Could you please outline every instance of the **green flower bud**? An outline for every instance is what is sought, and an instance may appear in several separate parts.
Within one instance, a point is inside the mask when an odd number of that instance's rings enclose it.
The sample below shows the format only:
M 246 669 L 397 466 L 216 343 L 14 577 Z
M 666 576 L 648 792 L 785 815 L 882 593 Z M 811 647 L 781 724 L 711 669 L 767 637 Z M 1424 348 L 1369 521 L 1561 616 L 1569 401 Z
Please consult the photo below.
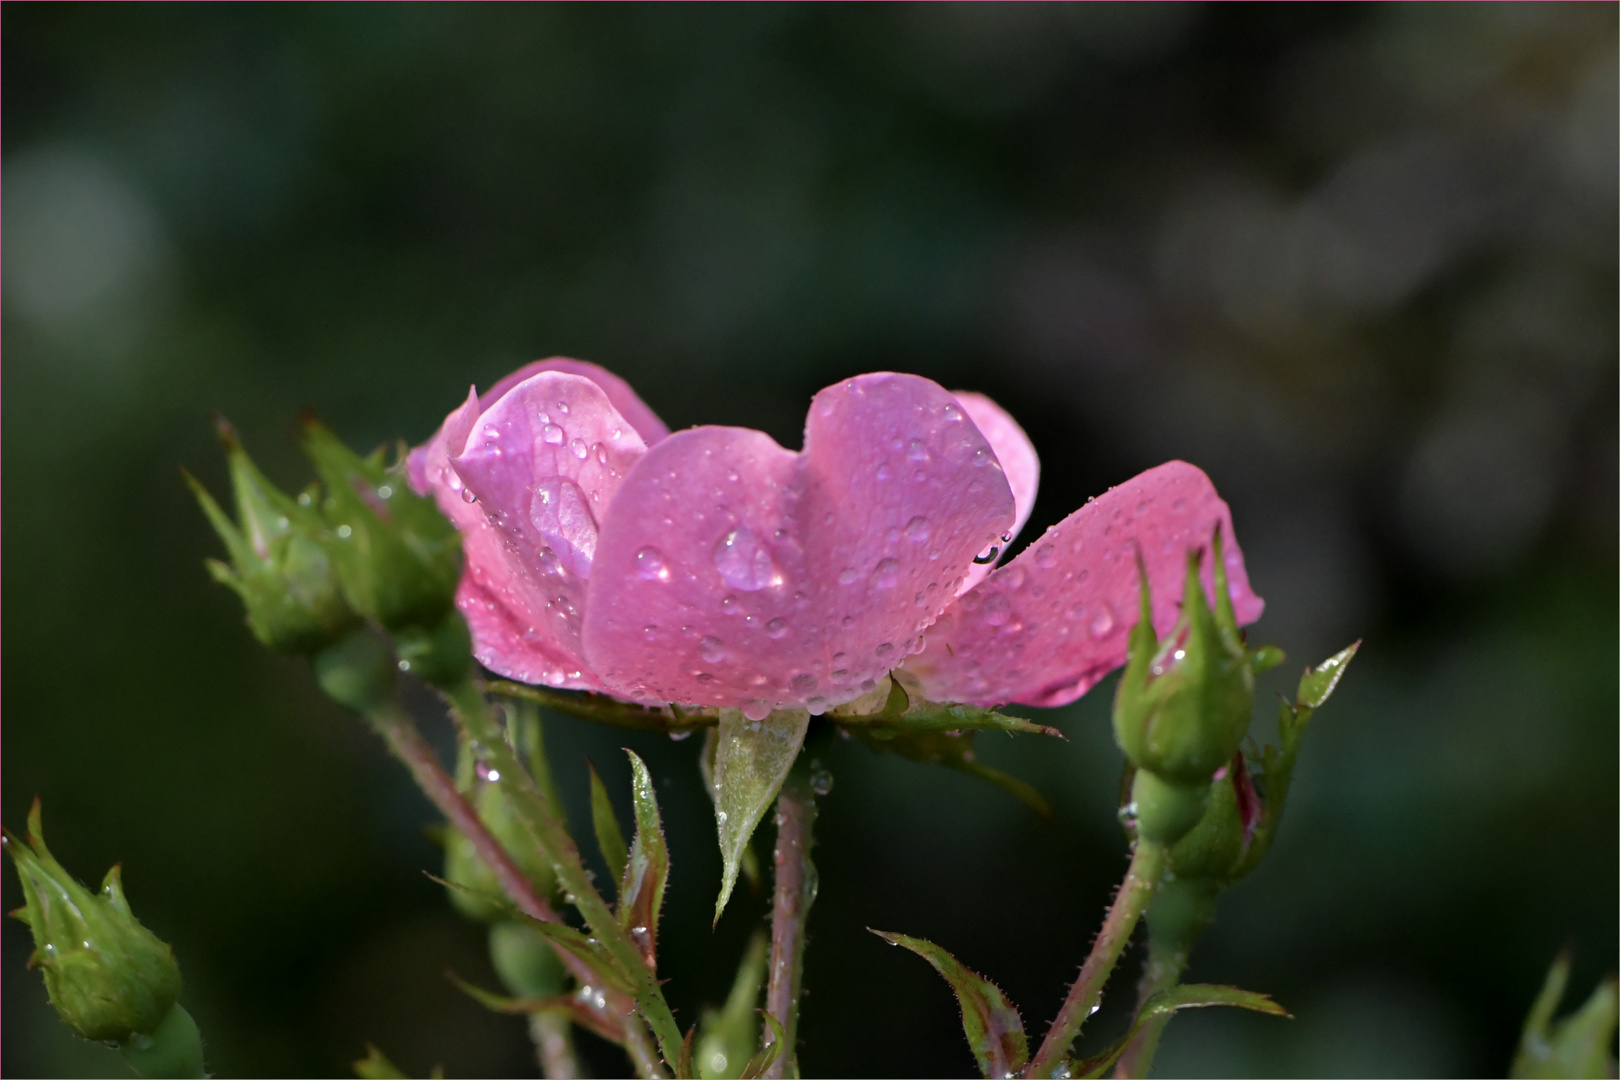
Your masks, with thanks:
M 552 865 L 520 821 L 512 805 L 501 790 L 498 776 L 478 761 L 464 739 L 458 761 L 457 782 L 496 841 L 505 848 L 524 875 L 534 882 L 542 896 L 555 890 L 555 873 Z M 492 899 L 506 895 L 498 879 L 461 831 L 452 829 L 447 832 L 445 879 L 463 888 L 448 890 L 453 904 L 467 918 L 480 922 L 493 922 L 507 917 L 507 911 Z
M 513 995 L 528 998 L 547 998 L 563 993 L 567 984 L 567 973 L 553 948 L 528 926 L 510 919 L 502 919 L 490 924 L 489 946 L 492 963 L 501 980 Z
M 1138 769 L 1133 782 L 1131 806 L 1133 810 L 1137 833 L 1143 839 L 1165 845 L 1173 844 L 1194 828 L 1205 815 L 1209 805 L 1212 785 L 1210 781 L 1183 784 L 1170 781 L 1146 769 Z
M 89 1040 L 123 1043 L 158 1030 L 176 1003 L 182 980 L 170 947 L 145 928 L 133 915 L 122 890 L 119 866 L 109 871 L 97 896 L 80 884 L 50 855 L 42 836 L 40 802 L 36 799 L 29 815 L 26 845 L 7 830 L 3 838 L 21 879 L 27 906 L 11 914 L 30 927 L 36 947 L 28 966 L 41 968 L 51 1003 L 71 1028 Z
M 467 678 L 472 666 L 471 639 L 465 620 L 459 612 L 452 610 L 432 628 L 410 627 L 396 634 L 395 643 L 400 669 L 415 675 L 431 685 L 444 688 L 453 687 Z
M 327 495 L 322 508 L 331 530 L 327 544 L 349 603 L 365 616 L 393 632 L 412 626 L 436 627 L 451 607 L 461 570 L 460 535 L 429 498 L 420 497 L 410 490 L 402 465 L 386 469 L 380 450 L 363 459 L 351 451 L 330 430 L 312 420 L 306 422 L 304 448 L 327 486 Z
M 369 628 L 357 627 L 342 638 L 313 655 L 310 660 L 318 683 L 329 698 L 358 712 L 370 714 L 392 698 L 395 685 L 395 663 L 384 643 Z
M 1217 533 L 1215 548 L 1216 609 L 1209 609 L 1198 574 L 1198 554 L 1190 553 L 1181 615 L 1162 643 L 1152 629 L 1150 591 L 1143 572 L 1140 618 L 1130 637 L 1127 662 L 1116 697 L 1113 720 L 1117 742 L 1134 765 L 1176 788 L 1207 787 L 1213 774 L 1232 758 L 1247 731 L 1253 703 L 1253 672 L 1233 615 Z
M 324 544 L 325 524 L 315 509 L 313 489 L 294 499 L 275 488 L 249 459 L 227 420 L 215 419 L 226 453 L 237 506 L 238 522 L 233 523 L 206 490 L 187 473 L 186 477 L 204 512 L 224 542 L 231 561 L 208 560 L 211 576 L 236 591 L 245 605 L 248 625 L 257 638 L 274 651 L 302 656 L 318 650 L 357 623 L 359 618 L 343 597 L 336 572 Z

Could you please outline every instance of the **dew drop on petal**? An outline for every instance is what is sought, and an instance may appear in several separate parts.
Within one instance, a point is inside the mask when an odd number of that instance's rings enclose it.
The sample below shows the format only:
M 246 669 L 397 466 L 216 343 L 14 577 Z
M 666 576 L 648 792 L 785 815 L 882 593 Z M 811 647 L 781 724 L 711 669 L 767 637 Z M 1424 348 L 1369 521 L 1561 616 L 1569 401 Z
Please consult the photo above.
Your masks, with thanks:
M 791 686 L 794 691 L 801 693 L 806 693 L 814 689 L 818 683 L 815 676 L 807 672 L 803 672 L 794 676 L 791 681 Z
M 852 584 L 858 579 L 859 575 L 855 569 L 851 567 L 846 567 L 838 574 L 838 584 L 846 586 Z
M 563 478 L 550 478 L 535 485 L 530 507 L 530 522 L 546 544 L 554 550 L 566 568 L 579 577 L 588 579 L 597 546 L 598 528 L 583 491 L 573 481 Z
M 1044 569 L 1049 569 L 1056 564 L 1057 554 L 1055 547 L 1051 544 L 1043 544 L 1037 550 L 1034 557 L 1035 566 Z
M 905 525 L 905 535 L 912 541 L 918 543 L 926 542 L 930 535 L 928 519 L 924 516 L 915 516 Z
M 878 589 L 889 589 L 895 587 L 899 581 L 900 562 L 890 556 L 879 561 L 874 568 L 871 579 L 872 585 Z
M 471 489 L 463 487 L 461 491 L 461 497 L 465 503 L 472 504 L 477 502 L 477 497 Z
M 745 718 L 752 722 L 758 723 L 767 718 L 772 710 L 770 704 L 764 701 L 751 701 L 744 704 L 741 710 Z
M 1115 622 L 1113 614 L 1105 603 L 1092 620 L 1090 626 L 1090 630 L 1094 638 L 1102 638 L 1114 629 Z
M 565 439 L 565 432 L 559 425 L 548 423 L 542 426 L 541 435 L 542 441 L 550 445 L 561 445 Z
M 729 584 L 744 591 L 757 591 L 781 580 L 769 554 L 752 531 L 745 526 L 738 526 L 721 539 L 714 548 L 713 561 L 721 577 Z
M 645 546 L 636 552 L 634 559 L 638 576 L 645 580 L 668 581 L 672 576 L 662 553 L 657 547 Z
M 911 439 L 908 445 L 908 458 L 913 461 L 924 461 L 928 460 L 929 454 L 925 443 L 920 439 Z
M 774 640 L 778 640 L 785 636 L 787 632 L 787 625 L 784 619 L 779 617 L 769 620 L 766 624 L 765 629 L 768 637 Z
M 723 642 L 720 638 L 709 635 L 702 638 L 699 643 L 699 652 L 704 661 L 708 663 L 721 663 L 727 656 Z
M 993 626 L 1000 626 L 1006 624 L 1011 615 L 1010 604 L 1005 595 L 999 593 L 995 593 L 986 598 L 982 607 L 981 616 L 986 624 Z
M 889 466 L 885 463 L 879 465 L 876 470 L 875 475 L 876 479 L 880 482 L 885 482 L 890 479 L 892 474 Z
M 569 448 L 574 457 L 579 460 L 583 461 L 588 459 L 590 455 L 590 449 L 587 443 L 582 439 L 576 437 L 570 441 Z
M 894 653 L 894 644 L 886 641 L 875 647 L 875 654 L 881 661 Z

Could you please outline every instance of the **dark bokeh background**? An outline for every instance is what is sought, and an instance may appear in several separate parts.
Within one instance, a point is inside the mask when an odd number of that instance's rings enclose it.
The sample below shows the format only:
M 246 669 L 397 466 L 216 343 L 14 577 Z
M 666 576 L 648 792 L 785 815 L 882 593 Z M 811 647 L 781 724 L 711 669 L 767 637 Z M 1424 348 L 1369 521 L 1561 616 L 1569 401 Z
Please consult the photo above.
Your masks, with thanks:
M 226 411 L 274 478 L 305 481 L 291 436 L 306 404 L 356 445 L 426 437 L 466 390 L 542 354 L 588 357 L 625 375 L 671 424 L 747 423 L 793 446 L 813 391 L 866 369 L 902 369 L 994 395 L 1027 425 L 1046 470 L 1029 537 L 1133 472 L 1175 456 L 1203 465 L 1229 499 L 1267 615 L 1253 633 L 1291 653 L 1267 694 L 1357 636 L 1363 655 L 1310 736 L 1280 844 L 1258 873 L 1231 893 L 1191 975 L 1275 992 L 1297 1020 L 1212 1012 L 1176 1020 L 1159 1060 L 1161 1074 L 1498 1075 L 1551 955 L 1572 941 L 1581 994 L 1616 960 L 1616 6 L 1311 6 L 4 6 L 4 821 L 16 829 L 38 792 L 56 852 L 85 879 L 122 859 L 131 902 L 182 958 L 186 996 L 221 1075 L 340 1074 L 372 1039 L 413 1072 L 533 1072 L 521 1022 L 485 1015 L 443 981 L 444 967 L 488 980 L 481 940 L 431 884 L 430 809 L 359 725 L 318 696 L 304 667 L 262 653 L 200 564 L 217 546 L 178 478 L 181 465 L 223 488 L 205 410 Z M 1041 785 L 1060 809 L 1052 825 L 970 779 L 843 745 L 823 812 L 802 1060 L 809 1075 L 967 1073 L 972 1067 L 947 988 L 917 958 L 883 947 L 864 926 L 927 935 L 1003 984 L 1038 1033 L 1057 1008 L 1125 862 L 1113 807 L 1120 761 L 1106 727 L 1112 682 L 1057 717 L 1067 745 L 986 739 L 983 755 Z M 719 860 L 690 742 L 626 735 L 556 718 L 549 729 L 576 823 L 584 824 L 584 754 L 622 791 L 626 743 L 654 764 L 675 852 L 664 953 L 681 1017 L 719 999 L 763 901 L 744 894 L 710 933 Z M 122 1075 L 116 1054 L 75 1042 L 48 1010 L 20 925 L 6 924 L 3 1070 L 10 1075 Z M 1122 1023 L 1123 989 L 1094 1026 L 1097 1039 Z M 443 739 L 430 698 L 414 705 Z

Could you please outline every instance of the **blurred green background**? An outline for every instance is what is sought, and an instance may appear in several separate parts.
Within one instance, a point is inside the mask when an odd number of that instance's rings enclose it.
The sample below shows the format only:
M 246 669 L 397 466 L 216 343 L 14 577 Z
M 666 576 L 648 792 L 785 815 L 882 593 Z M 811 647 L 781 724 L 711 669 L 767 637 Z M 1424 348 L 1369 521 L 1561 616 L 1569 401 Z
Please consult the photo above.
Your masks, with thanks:
M 425 438 L 467 391 L 544 354 L 586 357 L 625 375 L 670 424 L 745 423 L 796 447 L 810 394 L 855 372 L 894 368 L 992 394 L 1023 421 L 1045 464 L 1029 539 L 1111 484 L 1174 456 L 1201 464 L 1230 501 L 1266 617 L 1250 634 L 1291 654 L 1262 697 L 1357 636 L 1363 654 L 1308 739 L 1290 813 L 1271 859 L 1229 895 L 1190 976 L 1272 992 L 1297 1014 L 1291 1023 L 1229 1012 L 1177 1018 L 1158 1061 L 1161 1075 L 1499 1075 L 1548 962 L 1569 941 L 1582 996 L 1617 956 L 1616 9 L 1614 5 L 963 6 L 6 5 L 0 15 L 4 101 L 4 822 L 17 829 L 37 792 L 56 853 L 85 880 L 120 860 L 135 911 L 174 947 L 220 1075 L 340 1075 L 371 1039 L 412 1072 L 535 1074 L 521 1021 L 482 1014 L 441 972 L 491 980 L 480 939 L 430 881 L 432 812 L 362 726 L 317 695 L 305 666 L 262 653 L 200 563 L 218 547 L 179 479 L 181 466 L 224 489 L 206 410 L 229 414 L 269 474 L 290 487 L 309 475 L 292 442 L 299 408 L 309 405 L 355 446 Z M 983 739 L 983 757 L 1039 784 L 1060 809 L 1052 824 L 971 779 L 842 745 L 822 815 L 801 1059 L 808 1075 L 969 1074 L 950 991 L 924 963 L 867 935 L 866 926 L 928 936 L 1003 985 L 1037 1033 L 1056 1011 L 1125 863 L 1114 807 L 1120 760 L 1106 725 L 1112 680 L 1056 717 L 1068 744 Z M 574 822 L 586 833 L 585 755 L 628 802 L 623 744 L 648 757 L 660 784 L 675 860 L 664 926 L 668 994 L 686 1022 L 721 997 L 764 900 L 742 892 L 714 933 L 707 924 L 720 868 L 692 742 L 622 734 L 555 717 L 548 728 Z M 4 930 L 4 1073 L 126 1076 L 115 1053 L 75 1042 L 46 1006 L 23 926 Z M 1091 1040 L 1120 1029 L 1132 959 Z M 429 694 L 411 702 L 441 744 L 448 731 Z M 599 1075 L 624 1068 L 608 1047 L 590 1045 Z

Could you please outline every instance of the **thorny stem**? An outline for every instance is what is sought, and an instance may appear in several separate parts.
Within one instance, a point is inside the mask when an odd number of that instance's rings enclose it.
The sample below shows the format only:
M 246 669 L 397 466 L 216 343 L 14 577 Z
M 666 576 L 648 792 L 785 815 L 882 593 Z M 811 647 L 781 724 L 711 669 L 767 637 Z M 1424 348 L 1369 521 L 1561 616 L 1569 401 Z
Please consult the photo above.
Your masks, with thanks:
M 639 1076 L 647 1080 L 656 1080 L 665 1076 L 660 1063 L 659 1054 L 648 1034 L 646 1027 L 636 1015 L 626 1016 L 626 1036 L 624 1046 Z
M 564 824 L 519 762 L 476 682 L 469 678 L 443 690 L 474 743 L 500 774 L 499 783 L 527 829 L 553 864 L 560 885 L 624 975 L 634 983 L 636 1007 L 651 1027 L 666 1062 L 676 1061 L 683 1040 L 657 980 L 641 956 L 640 951 L 596 889 Z M 631 1034 L 639 1025 L 628 1022 L 626 1048 L 635 1057 Z M 655 1057 L 646 1071 L 647 1075 L 661 1075 Z
M 578 1077 L 582 1074 L 571 1035 L 571 1023 L 567 1017 L 552 1013 L 536 1013 L 529 1016 L 529 1030 L 543 1074 L 549 1080 Z
M 776 803 L 775 887 L 772 914 L 772 934 L 766 1002 L 767 1013 L 778 1021 L 785 1034 L 785 1046 L 762 1076 L 771 1079 L 797 1075 L 795 1047 L 808 913 L 817 893 L 816 871 L 810 857 L 812 830 L 817 810 L 805 757 L 801 754 L 783 785 Z
M 1151 940 L 1148 958 L 1138 985 L 1138 1008 L 1157 992 L 1174 988 L 1179 983 L 1189 958 L 1186 948 L 1172 948 Z M 1150 1068 L 1159 1040 L 1170 1017 L 1170 1013 L 1160 1013 L 1147 1020 L 1118 1061 L 1113 1076 L 1117 1078 L 1144 1077 Z
M 1061 1063 L 1084 1023 L 1100 1003 L 1103 989 L 1162 876 L 1167 859 L 1166 849 L 1161 845 L 1140 839 L 1136 845 L 1130 866 L 1089 954 L 1058 1015 L 1024 1074 L 1032 1078 L 1048 1078 Z

